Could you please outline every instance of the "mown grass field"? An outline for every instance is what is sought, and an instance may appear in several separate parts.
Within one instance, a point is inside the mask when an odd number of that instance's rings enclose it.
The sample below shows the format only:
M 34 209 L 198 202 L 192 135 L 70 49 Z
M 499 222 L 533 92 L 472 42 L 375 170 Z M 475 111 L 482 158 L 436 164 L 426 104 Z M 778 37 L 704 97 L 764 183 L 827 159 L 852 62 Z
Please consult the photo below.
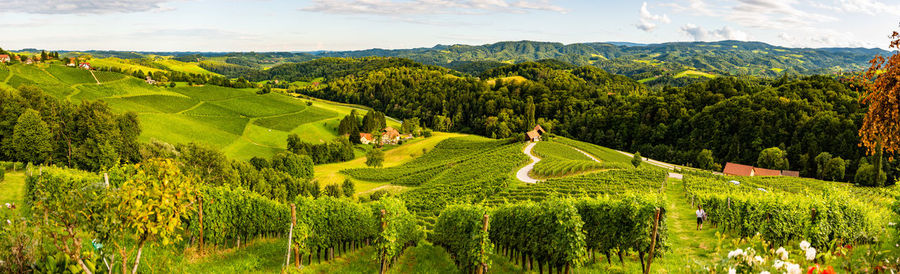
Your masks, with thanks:
M 300 99 L 276 93 L 261 95 L 256 94 L 256 89 L 235 89 L 209 85 L 189 87 L 185 85 L 179 85 L 174 88 L 152 86 L 139 79 L 117 73 L 95 71 L 93 76 L 88 70 L 66 67 L 59 64 L 41 64 L 31 65 L 18 64 L 10 66 L 0 65 L 0 87 L 15 88 L 25 85 L 36 85 L 54 97 L 76 103 L 87 100 L 101 100 L 117 111 L 133 111 L 137 113 L 143 129 L 140 140 L 146 142 L 155 139 L 170 143 L 198 142 L 207 144 L 224 151 L 229 157 L 246 160 L 255 156 L 267 157 L 285 149 L 288 135 L 297 133 L 305 141 L 317 143 L 328 142 L 337 137 L 336 130 L 339 120 L 355 109 L 361 115 L 367 112 L 365 108 L 319 100 Z M 149 71 L 156 70 L 127 60 L 112 58 L 91 60 L 94 65 L 112 66 Z M 168 59 L 157 59 L 165 65 L 176 70 L 194 73 L 203 73 L 181 62 Z M 400 121 L 388 120 L 390 126 L 399 127 Z

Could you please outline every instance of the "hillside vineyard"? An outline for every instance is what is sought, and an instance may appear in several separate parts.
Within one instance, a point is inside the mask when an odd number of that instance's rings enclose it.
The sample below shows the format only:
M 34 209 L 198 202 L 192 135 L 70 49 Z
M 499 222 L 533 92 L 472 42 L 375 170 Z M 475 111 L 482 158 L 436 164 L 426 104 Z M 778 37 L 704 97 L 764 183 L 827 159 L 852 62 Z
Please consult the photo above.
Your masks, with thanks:
M 900 125 L 898 113 L 900 53 L 878 49 L 846 48 L 791 48 L 756 42 L 726 40 L 717 42 L 603 43 L 500 42 L 482 45 L 445 45 L 411 49 L 297 52 L 177 52 L 0 50 L 0 273 L 678 273 L 886 273 L 900 270 L 898 200 Z M 642 23 L 670 21 L 646 12 Z M 900 35 L 893 33 L 893 51 L 900 43 Z

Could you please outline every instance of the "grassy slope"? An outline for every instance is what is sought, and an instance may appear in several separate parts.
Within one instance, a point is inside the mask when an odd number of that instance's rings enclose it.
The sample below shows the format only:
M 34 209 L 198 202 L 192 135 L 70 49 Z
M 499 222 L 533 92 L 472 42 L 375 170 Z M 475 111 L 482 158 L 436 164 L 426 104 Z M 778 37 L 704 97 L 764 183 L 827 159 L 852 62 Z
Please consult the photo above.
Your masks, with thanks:
M 420 156 L 431 149 L 440 142 L 449 138 L 467 136 L 463 134 L 436 132 L 431 137 L 422 139 L 385 151 L 385 156 L 384 167 L 389 167 L 398 166 Z M 365 168 L 365 158 L 361 157 L 351 161 L 340 163 L 320 165 L 315 167 L 315 178 L 319 180 L 323 185 L 342 183 L 347 177 L 340 173 L 340 170 L 354 168 Z M 370 192 L 376 189 L 386 188 L 391 189 L 400 189 L 400 186 L 392 186 L 386 183 L 367 182 L 358 180 L 353 180 L 356 184 L 356 191 L 361 194 Z
M 6 203 L 10 203 L 18 205 L 22 204 L 24 197 L 24 193 L 25 177 L 23 172 L 7 172 L 4 179 L 0 183 L 0 206 Z
M 316 143 L 330 141 L 336 137 L 336 128 L 340 119 L 355 109 L 361 115 L 367 112 L 365 108 L 316 100 L 309 107 L 306 100 L 278 94 L 257 95 L 255 89 L 233 89 L 208 85 L 193 87 L 181 85 L 175 88 L 165 88 L 148 85 L 142 80 L 120 74 L 107 72 L 93 72 L 102 84 L 98 85 L 89 71 L 54 64 L 20 65 L 8 66 L 0 65 L 0 87 L 14 88 L 23 85 L 37 85 L 54 97 L 75 102 L 86 100 L 104 100 L 116 111 L 134 111 L 138 113 L 143 130 L 140 140 L 145 142 L 156 139 L 171 143 L 182 143 L 194 141 L 208 144 L 223 150 L 228 156 L 239 159 L 248 159 L 254 156 L 267 157 L 285 148 L 287 135 L 294 133 L 299 135 L 306 141 Z M 114 58 L 92 60 L 97 64 L 154 71 L 152 69 Z M 163 58 L 167 65 L 178 65 L 183 63 Z M 400 121 L 388 120 L 390 126 L 399 127 Z

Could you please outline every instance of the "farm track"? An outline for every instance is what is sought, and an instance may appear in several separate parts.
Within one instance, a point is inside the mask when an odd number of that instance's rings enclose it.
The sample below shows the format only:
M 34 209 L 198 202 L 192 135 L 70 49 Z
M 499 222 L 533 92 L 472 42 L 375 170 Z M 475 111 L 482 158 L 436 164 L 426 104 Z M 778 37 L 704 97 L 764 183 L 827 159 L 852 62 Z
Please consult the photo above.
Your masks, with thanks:
M 523 182 L 532 184 L 540 181 L 529 176 L 529 174 L 533 169 L 535 164 L 542 160 L 534 155 L 533 155 L 532 151 L 536 143 L 533 142 L 524 147 L 523 153 L 531 158 L 532 162 L 524 167 L 517 171 L 516 175 L 517 179 Z

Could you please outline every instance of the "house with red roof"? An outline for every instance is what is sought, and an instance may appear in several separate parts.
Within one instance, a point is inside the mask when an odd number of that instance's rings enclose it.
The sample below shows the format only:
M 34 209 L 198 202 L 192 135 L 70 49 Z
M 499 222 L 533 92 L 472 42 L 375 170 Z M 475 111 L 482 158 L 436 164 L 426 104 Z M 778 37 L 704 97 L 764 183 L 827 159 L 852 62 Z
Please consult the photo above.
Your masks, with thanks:
M 360 143 L 365 144 L 371 144 L 375 142 L 377 140 L 369 133 L 360 133 Z
M 547 132 L 539 125 L 537 125 L 532 130 L 525 133 L 528 140 L 532 142 L 536 142 L 541 140 L 541 135 L 542 135 Z
M 754 167 L 752 166 L 744 165 L 728 162 L 724 168 L 723 173 L 727 175 L 740 176 L 754 176 Z
M 70 57 L 67 59 L 67 63 L 66 66 L 73 67 L 75 67 L 77 65 L 77 61 L 76 58 L 72 57 Z
M 400 133 L 395 129 L 391 127 L 387 127 L 383 129 L 381 138 L 382 144 L 398 144 L 400 140 Z
M 723 173 L 727 175 L 740 176 L 781 176 L 800 177 L 799 171 L 782 170 L 778 170 L 768 169 L 739 164 L 728 162 L 724 168 Z
M 6 63 L 10 62 L 10 56 L 6 54 L 2 54 L 1 56 L 0 54 L 0 63 Z
M 79 64 L 79 67 L 83 69 L 90 70 L 92 69 L 91 65 L 89 64 L 91 63 L 83 62 Z

